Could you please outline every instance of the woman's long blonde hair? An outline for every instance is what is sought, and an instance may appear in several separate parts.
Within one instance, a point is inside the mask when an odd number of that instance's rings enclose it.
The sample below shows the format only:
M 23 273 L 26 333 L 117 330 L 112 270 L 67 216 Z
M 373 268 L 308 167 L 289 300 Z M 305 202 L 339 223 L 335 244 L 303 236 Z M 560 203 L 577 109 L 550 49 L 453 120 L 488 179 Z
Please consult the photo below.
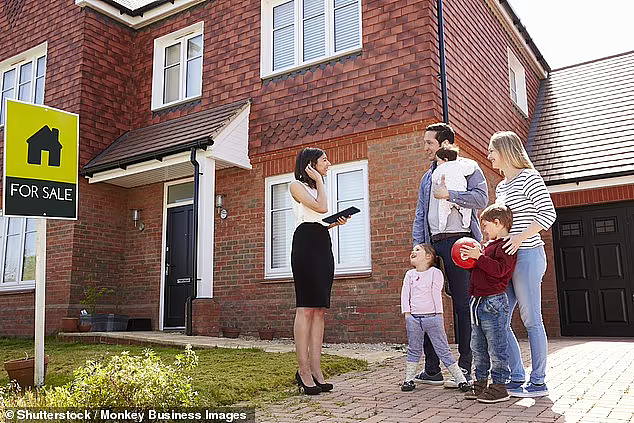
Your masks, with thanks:
M 490 140 L 490 146 L 499 153 L 504 163 L 518 169 L 535 169 L 527 153 L 521 140 L 518 135 L 511 131 L 503 131 L 493 134 Z

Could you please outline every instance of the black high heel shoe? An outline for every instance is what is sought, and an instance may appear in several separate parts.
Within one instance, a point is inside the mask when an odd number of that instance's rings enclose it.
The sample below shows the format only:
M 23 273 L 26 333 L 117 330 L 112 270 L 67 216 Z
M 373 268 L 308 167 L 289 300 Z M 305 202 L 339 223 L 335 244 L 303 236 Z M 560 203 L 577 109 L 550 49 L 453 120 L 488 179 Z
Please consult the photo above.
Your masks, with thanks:
M 314 383 L 319 387 L 320 387 L 322 392 L 327 392 L 331 391 L 334 387 L 334 385 L 330 383 L 319 383 L 315 377 L 313 376 L 312 376 Z
M 297 382 L 300 393 L 303 387 L 304 394 L 309 395 L 314 395 L 318 394 L 323 391 L 321 387 L 317 385 L 313 386 L 306 386 L 303 382 L 300 376 L 298 371 L 297 371 L 295 376 L 296 382 Z

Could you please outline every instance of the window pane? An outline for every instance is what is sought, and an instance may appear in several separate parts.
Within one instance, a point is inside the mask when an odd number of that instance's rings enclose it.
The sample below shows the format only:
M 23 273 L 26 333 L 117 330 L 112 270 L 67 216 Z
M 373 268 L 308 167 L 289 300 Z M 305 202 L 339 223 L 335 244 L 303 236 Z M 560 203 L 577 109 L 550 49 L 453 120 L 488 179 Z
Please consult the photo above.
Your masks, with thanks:
M 18 267 L 19 265 L 21 253 L 20 248 L 22 225 L 22 219 L 16 218 L 10 218 L 9 223 L 7 239 L 7 244 L 5 257 L 4 282 L 17 282 Z
M 271 205 L 271 209 L 274 210 L 284 209 L 292 207 L 291 200 L 291 196 L 289 190 L 290 181 L 286 183 L 272 185 L 271 189 L 272 199 Z
M 20 67 L 20 72 L 19 83 L 21 84 L 32 81 L 31 80 L 32 72 L 32 62 L 28 62 Z
M 21 235 L 23 222 L 24 218 L 9 218 L 8 235 Z
M 45 78 L 43 77 L 36 78 L 35 95 L 34 103 L 37 104 L 43 104 L 44 94 L 44 86 Z
M 274 29 L 277 29 L 283 26 L 289 25 L 294 23 L 294 1 L 289 1 L 289 2 L 282 4 L 278 6 L 274 7 L 273 11 Z
M 4 123 L 4 113 L 3 109 L 5 101 L 8 98 L 13 99 L 15 91 L 15 69 L 5 72 L 3 76 L 2 87 L 2 93 L 0 97 L 0 123 Z
M 336 52 L 348 49 L 359 45 L 360 32 L 359 23 L 359 11 L 358 0 L 346 6 L 335 10 L 334 23 L 335 37 L 335 50 Z
M 349 172 L 341 173 L 337 174 L 337 201 L 346 201 L 363 198 L 364 194 L 363 177 L 362 169 Z M 336 211 L 342 210 L 350 206 L 340 208 Z
M 28 281 L 35 280 L 36 251 L 36 232 L 29 232 L 25 235 L 24 254 L 23 260 L 22 281 Z
M 338 232 L 338 244 L 339 248 L 338 263 L 344 265 L 362 265 L 367 263 L 367 232 L 365 226 L 365 215 L 368 211 L 364 209 L 364 198 L 365 191 L 363 174 L 363 170 L 356 170 L 337 174 L 337 212 L 352 206 L 359 208 L 361 212 L 355 215 L 346 225 L 339 227 Z
M 175 64 L 180 63 L 180 51 L 181 45 L 179 43 L 165 48 L 165 67 L 167 67 Z
M 190 97 L 197 96 L 201 94 L 202 79 L 202 56 L 192 60 L 187 61 L 186 91 L 186 97 Z
M 177 65 L 172 67 L 165 69 L 164 81 L 165 85 L 164 90 L 164 97 L 163 102 L 168 103 L 179 99 L 179 87 L 180 65 Z
M 293 25 L 274 31 L 273 38 L 274 49 L 273 54 L 273 70 L 275 70 L 290 66 L 294 64 L 294 25 Z
M 187 57 L 189 59 L 197 57 L 202 55 L 202 35 L 199 35 L 195 37 L 188 40 L 188 44 Z
M 167 203 L 171 204 L 184 201 L 193 200 L 194 192 L 194 181 L 180 184 L 168 186 L 168 196 Z
M 290 263 L 290 256 L 291 242 L 294 229 L 294 215 L 291 208 L 286 210 L 276 211 L 272 212 L 271 229 L 271 268 L 273 269 L 289 267 Z
M 18 99 L 20 100 L 29 102 L 31 99 L 31 84 L 29 81 L 28 83 L 20 85 L 19 87 L 18 94 Z
M 43 56 L 37 59 L 37 71 L 36 76 L 39 77 L 44 76 L 46 71 L 46 56 Z
M 306 61 L 326 55 L 325 54 L 325 16 L 322 14 L 304 21 L 304 29 L 303 48 L 304 46 L 303 60 Z

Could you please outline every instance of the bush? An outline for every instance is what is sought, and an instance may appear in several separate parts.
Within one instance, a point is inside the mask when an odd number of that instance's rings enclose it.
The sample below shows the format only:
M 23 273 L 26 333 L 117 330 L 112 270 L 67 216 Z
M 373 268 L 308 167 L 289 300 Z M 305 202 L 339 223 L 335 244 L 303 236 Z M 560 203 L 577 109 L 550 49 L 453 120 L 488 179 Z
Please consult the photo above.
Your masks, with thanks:
M 75 370 L 73 381 L 61 387 L 44 388 L 43 395 L 35 395 L 25 396 L 20 400 L 8 390 L 0 391 L 0 406 L 18 405 L 16 401 L 25 406 L 72 407 L 139 408 L 165 408 L 197 405 L 198 393 L 193 389 L 188 371 L 197 366 L 199 359 L 188 344 L 183 355 L 179 354 L 172 365 L 164 365 L 152 350 L 146 349 L 142 356 L 132 356 L 126 351 L 103 362 L 88 361 L 86 365 Z M 28 397 L 32 402 L 31 404 L 23 404 Z

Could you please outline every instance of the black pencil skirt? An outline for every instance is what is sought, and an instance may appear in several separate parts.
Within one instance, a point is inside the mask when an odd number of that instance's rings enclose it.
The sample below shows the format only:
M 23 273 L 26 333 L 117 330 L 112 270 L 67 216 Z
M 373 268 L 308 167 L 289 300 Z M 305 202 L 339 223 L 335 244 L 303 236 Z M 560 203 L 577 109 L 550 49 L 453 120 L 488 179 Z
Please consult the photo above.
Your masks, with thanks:
M 331 291 L 334 274 L 334 258 L 332 252 L 331 238 L 327 227 L 317 223 L 302 223 L 296 229 L 293 236 L 291 256 L 291 264 L 295 286 L 296 302 L 296 307 L 322 307 L 329 308 Z

